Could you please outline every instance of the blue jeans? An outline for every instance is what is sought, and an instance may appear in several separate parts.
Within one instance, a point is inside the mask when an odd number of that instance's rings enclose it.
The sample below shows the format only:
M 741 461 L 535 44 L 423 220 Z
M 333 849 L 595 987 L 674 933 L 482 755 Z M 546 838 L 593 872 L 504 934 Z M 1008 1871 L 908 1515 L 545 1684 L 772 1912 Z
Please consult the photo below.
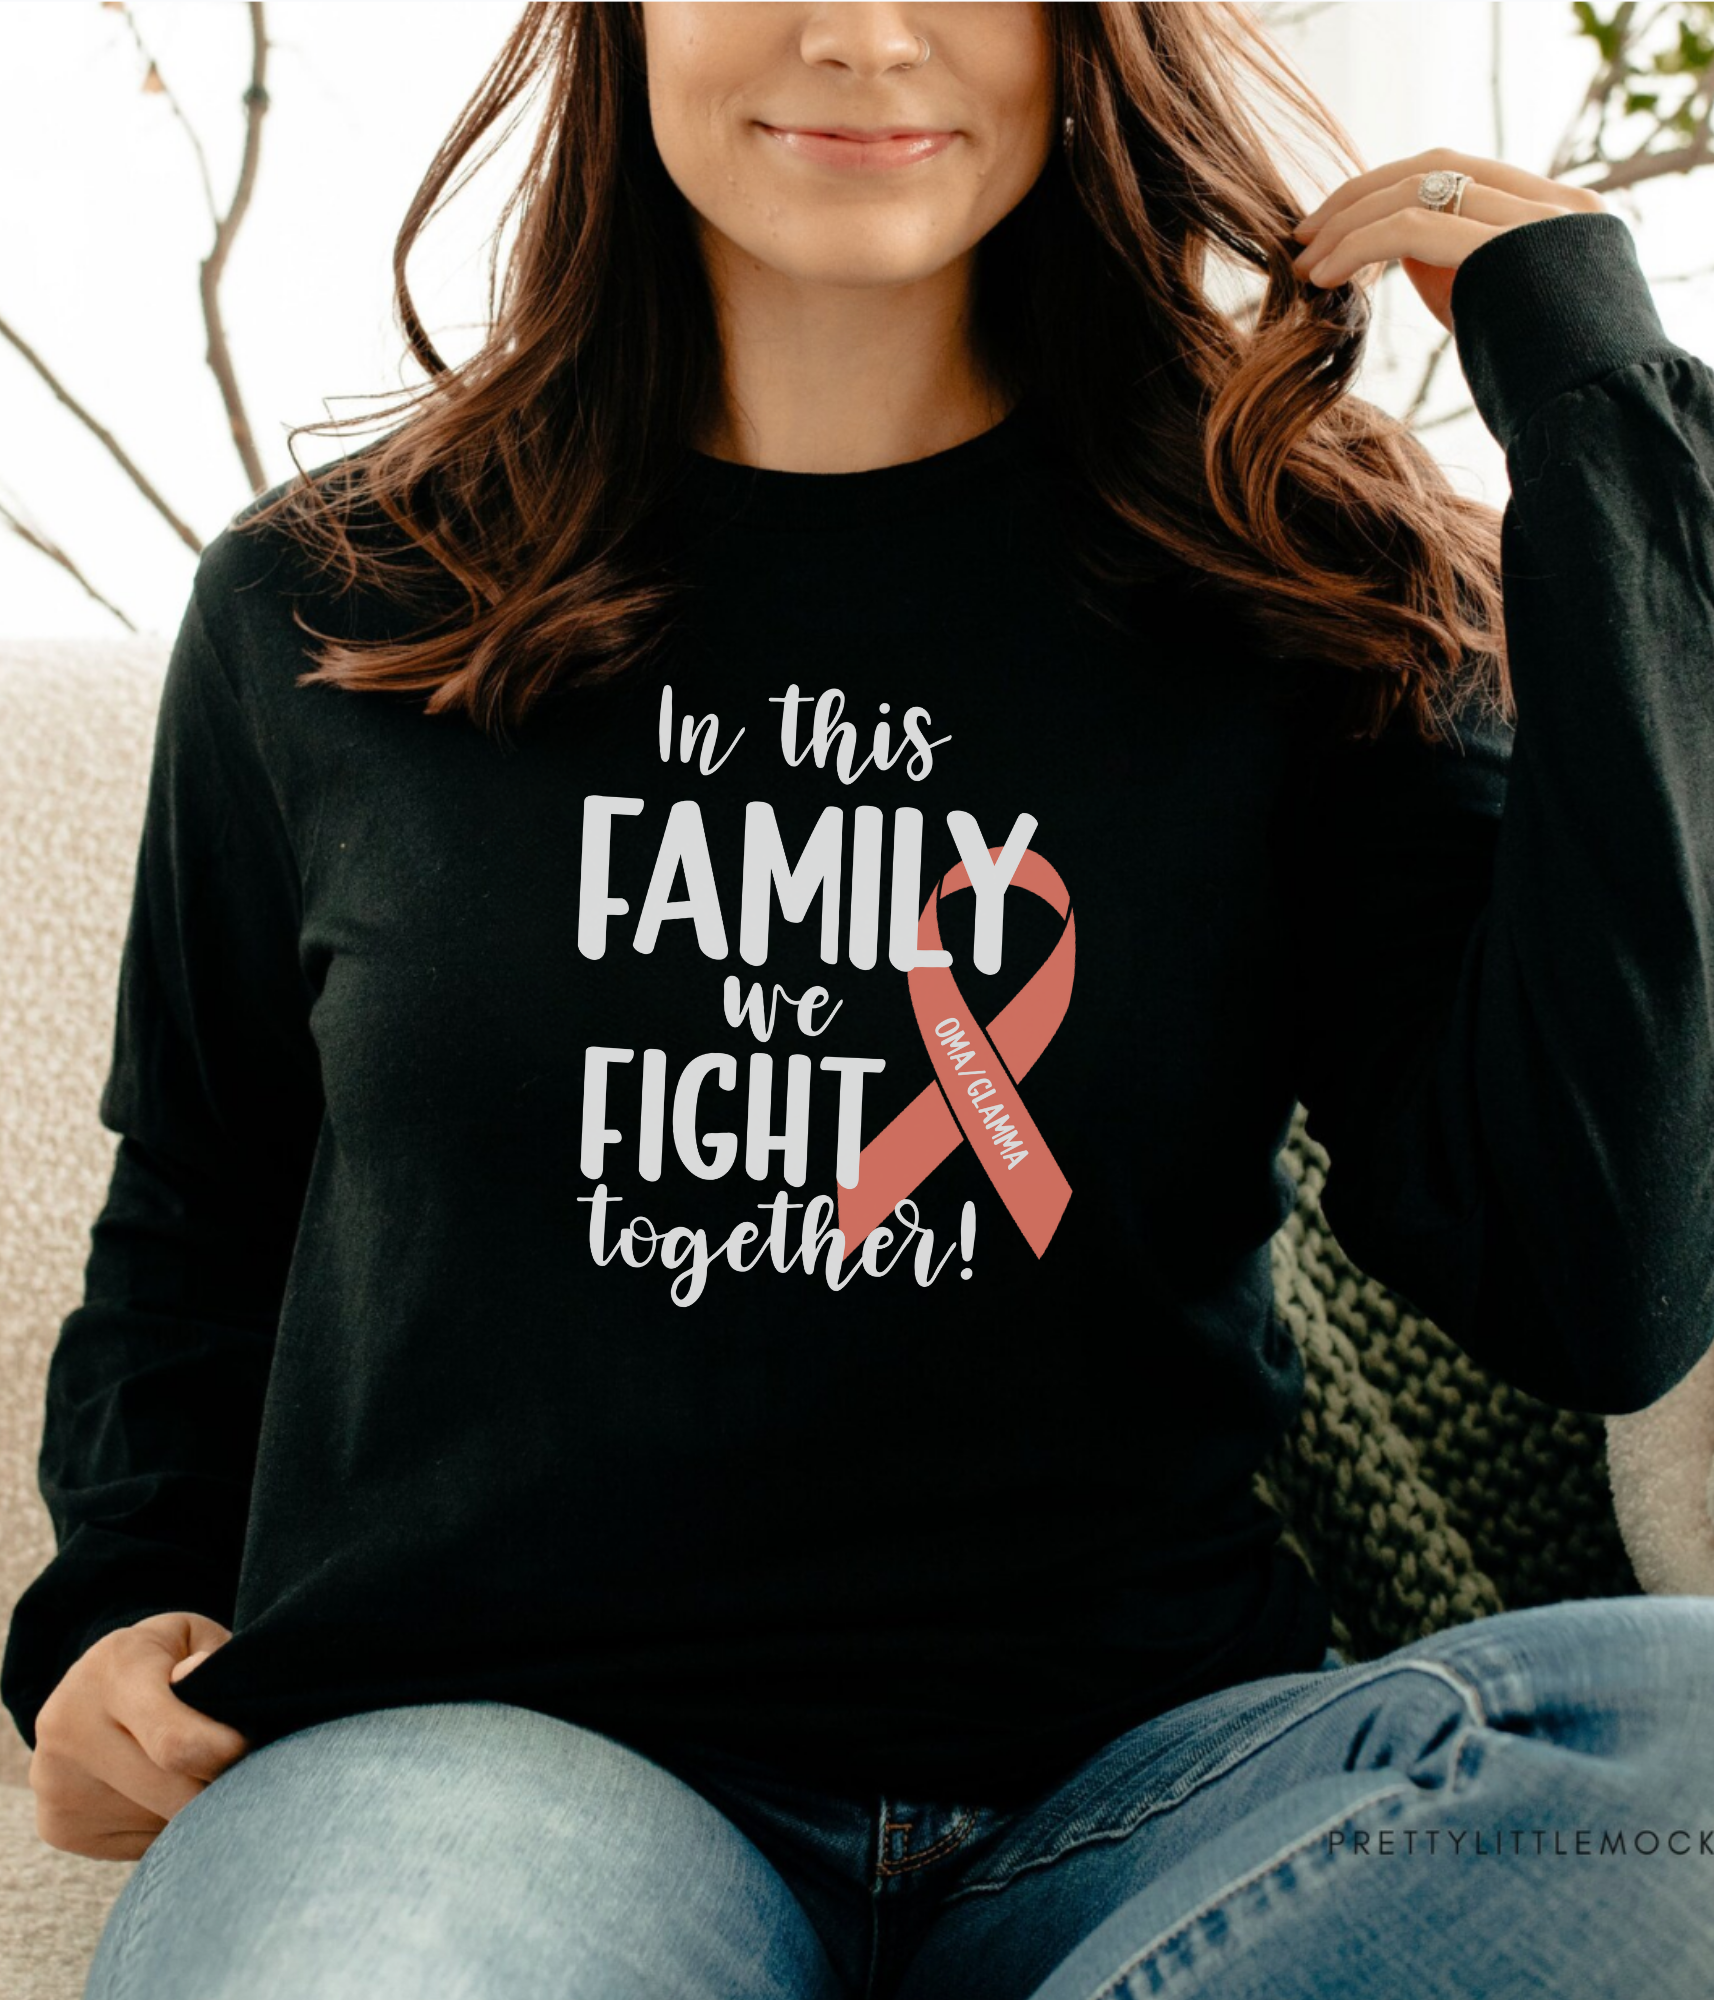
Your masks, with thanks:
M 365 1711 L 278 1737 L 231 1766 L 175 1815 L 141 1858 L 113 1907 L 90 1972 L 87 2000 L 770 2000 L 1123 2000 L 1159 1992 L 1221 2000 L 1650 1995 L 1652 2000 L 1704 2000 L 1714 1987 L 1714 1598 L 1666 1596 L 1571 1601 L 1496 1615 L 1411 1643 L 1378 1660 L 1254 1680 L 1192 1701 L 1124 1732 L 1027 1805 L 829 1794 L 778 1782 L 733 1761 L 675 1771 L 604 1735 L 521 1707 L 478 1700 Z

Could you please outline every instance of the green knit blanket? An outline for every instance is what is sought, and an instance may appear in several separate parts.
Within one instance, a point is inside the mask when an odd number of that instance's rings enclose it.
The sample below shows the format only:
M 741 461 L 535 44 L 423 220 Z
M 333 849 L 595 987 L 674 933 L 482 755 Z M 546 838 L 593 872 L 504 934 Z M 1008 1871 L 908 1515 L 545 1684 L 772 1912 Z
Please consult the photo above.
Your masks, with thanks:
M 1301 1418 L 1255 1475 L 1255 1489 L 1285 1522 L 1284 1537 L 1319 1579 L 1333 1607 L 1333 1642 L 1349 1660 L 1372 1659 L 1420 1636 L 1499 1611 L 1571 1598 L 1630 1595 L 1639 1591 L 1614 1518 L 1602 1419 L 1549 1406 L 1482 1371 L 1445 1333 L 1343 1255 L 1319 1207 L 1329 1156 L 1307 1132 L 1300 1104 L 1282 1160 L 1298 1185 L 1297 1205 L 1272 1242 L 1273 1276 L 1280 1311 L 1306 1357 L 1306 1392 Z

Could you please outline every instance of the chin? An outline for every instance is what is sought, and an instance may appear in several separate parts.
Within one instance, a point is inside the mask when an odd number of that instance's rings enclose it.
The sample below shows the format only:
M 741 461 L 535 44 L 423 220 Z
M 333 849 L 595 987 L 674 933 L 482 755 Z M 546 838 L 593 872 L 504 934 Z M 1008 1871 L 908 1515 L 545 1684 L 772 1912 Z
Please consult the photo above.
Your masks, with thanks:
M 901 285 L 920 281 L 944 267 L 957 253 L 933 243 L 925 244 L 923 234 L 894 228 L 873 232 L 873 239 L 853 242 L 849 216 L 829 219 L 825 242 L 793 247 L 789 252 L 778 241 L 754 247 L 750 253 L 782 275 L 801 282 L 856 288 Z

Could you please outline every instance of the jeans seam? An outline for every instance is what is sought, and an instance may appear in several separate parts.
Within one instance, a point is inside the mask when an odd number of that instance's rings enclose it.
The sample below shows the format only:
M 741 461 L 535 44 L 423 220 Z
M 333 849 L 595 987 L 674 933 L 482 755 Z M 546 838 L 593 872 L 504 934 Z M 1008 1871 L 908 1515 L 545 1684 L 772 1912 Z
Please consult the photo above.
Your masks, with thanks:
M 136 1960 L 134 1945 L 147 1919 L 160 1869 L 156 1867 L 144 1870 L 142 1881 L 136 1884 L 136 1894 L 122 1919 L 124 1937 L 114 1936 L 115 1969 L 110 1988 L 110 2000 L 128 2000 L 134 1989 L 132 1973 Z M 172 1822 L 170 1816 L 138 1861 L 139 1868 Z M 131 1886 L 131 1877 L 121 1886 L 120 1895 Z
M 1253 1882 L 1301 1852 L 1334 1827 L 1366 1808 L 1389 1799 L 1409 1796 L 1418 1788 L 1408 1784 L 1389 1787 L 1340 1808 L 1304 1835 L 1293 1837 L 1273 1854 L 1222 1887 L 1157 1934 L 1090 1993 L 1087 2000 L 1112 2000 L 1121 1984 L 1176 1937 Z
M 908 1836 L 913 1822 L 887 1819 L 882 1828 L 881 1845 L 877 1866 L 877 1877 L 886 1878 L 899 1875 L 929 1863 L 961 1844 L 968 1834 L 976 1818 L 976 1809 L 962 1808 L 959 1817 L 950 1830 L 927 1848 L 914 1852 L 909 1848 Z M 886 1834 L 896 1828 L 904 1830 L 908 1837 L 904 1857 L 895 1864 L 886 1852 Z
M 875 1875 L 869 1887 L 870 1925 L 868 1961 L 864 1971 L 861 2000 L 874 2000 L 875 1986 L 881 1955 L 881 1868 L 885 1858 L 887 1807 L 884 1799 L 878 1803 L 875 1813 Z
M 1149 1803 L 1118 1821 L 1078 1832 L 1047 1853 L 1028 1856 L 1002 1877 L 957 1885 L 942 1901 L 948 1904 L 968 1895 L 999 1892 L 1024 1873 L 1051 1866 L 1087 1846 L 1128 1837 L 1149 1819 L 1186 1801 L 1207 1785 L 1322 1712 L 1332 1701 L 1387 1674 L 1403 1670 L 1426 1672 L 1449 1683 L 1471 1711 L 1478 1726 L 1488 1727 L 1488 1717 L 1478 1689 L 1468 1677 L 1439 1660 L 1427 1658 L 1375 1664 L 1375 1671 L 1363 1680 L 1347 1681 L 1295 1716 L 1281 1729 L 1251 1741 L 1202 1773 L 1193 1783 L 1169 1797 Z

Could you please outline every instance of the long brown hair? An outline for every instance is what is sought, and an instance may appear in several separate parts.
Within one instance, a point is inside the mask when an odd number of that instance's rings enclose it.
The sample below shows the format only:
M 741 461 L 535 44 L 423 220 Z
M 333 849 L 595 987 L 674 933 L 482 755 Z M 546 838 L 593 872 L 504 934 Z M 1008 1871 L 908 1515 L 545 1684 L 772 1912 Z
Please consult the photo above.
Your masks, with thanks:
M 1457 493 L 1427 448 L 1398 420 L 1348 392 L 1369 320 L 1362 287 L 1312 288 L 1292 274 L 1294 198 L 1276 163 L 1284 112 L 1360 172 L 1356 147 L 1243 5 L 1096 4 L 1046 7 L 1063 114 L 1075 115 L 1075 138 L 976 249 L 975 340 L 992 379 L 1035 400 L 1065 472 L 1077 560 L 1094 594 L 1170 567 L 1238 615 L 1266 658 L 1336 669 L 1348 735 L 1375 735 L 1401 703 L 1419 735 L 1440 740 L 1452 690 L 1476 686 L 1498 714 L 1514 714 L 1502 635 L 1497 510 Z M 529 4 L 429 167 L 394 244 L 395 311 L 425 383 L 402 391 L 407 417 L 378 440 L 310 472 L 297 459 L 297 437 L 376 421 L 361 414 L 291 428 L 295 475 L 233 524 L 252 529 L 274 520 L 342 582 L 439 612 L 364 643 L 327 634 L 304 681 L 429 693 L 428 713 L 452 709 L 500 735 L 548 692 L 611 678 L 653 651 L 671 619 L 670 539 L 652 533 L 682 454 L 722 382 L 716 322 L 686 206 L 651 138 L 639 10 L 631 5 Z M 505 140 L 544 85 L 545 110 L 492 238 L 486 337 L 468 361 L 449 366 L 419 320 L 405 268 L 423 226 Z M 1215 300 L 1213 263 L 1263 283 L 1247 309 Z

